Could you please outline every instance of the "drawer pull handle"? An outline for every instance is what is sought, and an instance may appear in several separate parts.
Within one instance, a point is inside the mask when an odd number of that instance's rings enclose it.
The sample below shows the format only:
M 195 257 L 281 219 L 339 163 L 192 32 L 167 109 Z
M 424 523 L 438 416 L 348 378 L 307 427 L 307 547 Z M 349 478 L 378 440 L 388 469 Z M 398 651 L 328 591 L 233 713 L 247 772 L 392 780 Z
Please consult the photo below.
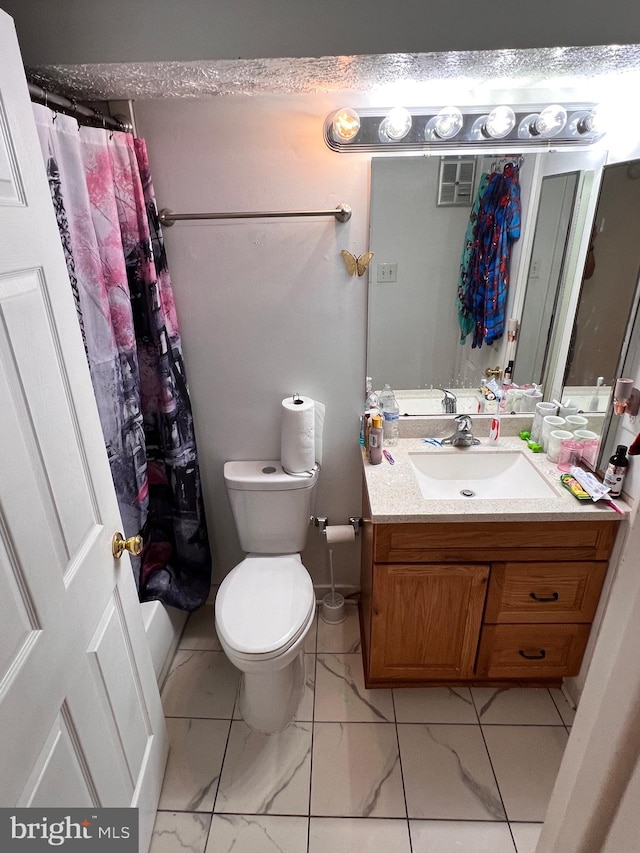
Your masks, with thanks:
M 541 649 L 539 654 L 528 654 L 522 650 L 519 650 L 519 655 L 526 659 L 531 660 L 542 660 L 546 658 L 546 653 L 544 649 Z
M 558 601 L 559 595 L 556 591 L 549 597 L 538 596 L 535 592 L 531 592 L 530 597 L 534 600 L 542 603 L 553 602 Z

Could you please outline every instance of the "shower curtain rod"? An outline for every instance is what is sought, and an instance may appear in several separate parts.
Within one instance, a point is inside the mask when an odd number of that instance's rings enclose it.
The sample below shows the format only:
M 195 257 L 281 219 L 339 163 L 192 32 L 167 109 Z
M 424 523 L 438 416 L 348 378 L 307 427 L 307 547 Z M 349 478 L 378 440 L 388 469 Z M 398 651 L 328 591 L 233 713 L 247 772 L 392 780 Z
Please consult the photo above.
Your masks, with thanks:
M 119 119 L 104 115 L 100 112 L 59 94 L 52 93 L 29 81 L 28 86 L 31 100 L 51 108 L 60 110 L 71 115 L 77 119 L 93 122 L 100 127 L 131 133 L 133 129 L 128 121 Z
M 204 213 L 176 213 L 166 207 L 159 212 L 159 222 L 165 227 L 171 227 L 178 221 L 206 220 L 221 219 L 275 218 L 296 217 L 325 216 L 333 216 L 338 222 L 345 223 L 351 218 L 352 212 L 350 205 L 342 203 L 336 209 L 301 211 L 261 212 Z

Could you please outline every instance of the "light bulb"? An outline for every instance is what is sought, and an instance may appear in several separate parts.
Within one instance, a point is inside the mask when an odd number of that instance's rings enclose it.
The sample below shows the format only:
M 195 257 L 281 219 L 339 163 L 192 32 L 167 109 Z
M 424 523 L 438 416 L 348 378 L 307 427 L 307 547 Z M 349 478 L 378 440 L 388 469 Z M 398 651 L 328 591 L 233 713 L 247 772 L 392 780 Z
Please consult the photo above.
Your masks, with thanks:
M 501 105 L 493 109 L 486 118 L 483 129 L 486 134 L 492 138 L 503 138 L 509 134 L 514 128 L 516 121 L 515 113 L 511 107 L 505 105 Z
M 571 115 L 568 122 L 568 129 L 572 136 L 583 136 L 588 134 L 601 135 L 606 131 L 606 122 L 605 111 L 600 105 L 595 105 L 593 108 L 576 112 Z
M 461 112 L 456 106 L 448 106 L 441 109 L 437 115 L 429 120 L 425 128 L 425 138 L 452 139 L 459 133 L 463 125 L 463 117 Z
M 380 140 L 384 142 L 402 140 L 409 132 L 412 125 L 412 119 L 410 113 L 404 107 L 397 107 L 390 111 L 380 124 L 379 133 Z
M 360 118 L 356 111 L 350 108 L 343 108 L 336 113 L 333 119 L 332 128 L 334 139 L 341 142 L 349 142 L 356 136 L 360 128 Z
M 550 138 L 556 135 L 565 127 L 567 120 L 567 112 L 563 106 L 556 104 L 552 104 L 543 109 L 534 121 L 531 130 L 534 135 L 539 135 L 545 138 Z

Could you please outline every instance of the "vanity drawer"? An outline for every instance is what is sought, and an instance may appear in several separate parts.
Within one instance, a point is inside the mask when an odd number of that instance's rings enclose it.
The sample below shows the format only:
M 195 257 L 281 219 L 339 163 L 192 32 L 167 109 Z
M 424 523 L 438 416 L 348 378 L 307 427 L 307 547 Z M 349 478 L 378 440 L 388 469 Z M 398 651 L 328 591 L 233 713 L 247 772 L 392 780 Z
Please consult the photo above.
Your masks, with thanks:
M 482 631 L 476 671 L 477 676 L 491 678 L 555 678 L 571 676 L 578 673 L 591 628 L 589 624 L 523 624 L 519 625 L 485 625 Z
M 528 563 L 506 562 L 492 564 L 490 582 L 484 619 L 485 623 L 532 623 L 591 622 L 595 613 L 607 568 L 607 562 L 534 562 Z
M 598 521 L 584 522 L 518 522 L 468 521 L 456 523 L 446 522 L 374 524 L 373 558 L 377 563 L 442 562 L 493 562 L 498 555 L 504 554 L 514 561 L 608 560 L 619 525 L 617 521 Z

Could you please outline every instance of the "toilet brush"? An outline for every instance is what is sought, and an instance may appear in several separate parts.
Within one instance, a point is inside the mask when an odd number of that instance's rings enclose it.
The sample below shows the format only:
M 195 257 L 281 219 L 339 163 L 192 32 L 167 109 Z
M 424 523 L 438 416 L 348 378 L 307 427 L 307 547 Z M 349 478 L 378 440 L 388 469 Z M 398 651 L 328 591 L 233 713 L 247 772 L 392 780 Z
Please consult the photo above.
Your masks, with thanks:
M 321 616 L 326 623 L 335 624 L 342 622 L 346 619 L 345 601 L 343 595 L 335 591 L 333 563 L 333 552 L 331 548 L 328 550 L 329 556 L 331 591 L 324 596 L 322 603 Z

